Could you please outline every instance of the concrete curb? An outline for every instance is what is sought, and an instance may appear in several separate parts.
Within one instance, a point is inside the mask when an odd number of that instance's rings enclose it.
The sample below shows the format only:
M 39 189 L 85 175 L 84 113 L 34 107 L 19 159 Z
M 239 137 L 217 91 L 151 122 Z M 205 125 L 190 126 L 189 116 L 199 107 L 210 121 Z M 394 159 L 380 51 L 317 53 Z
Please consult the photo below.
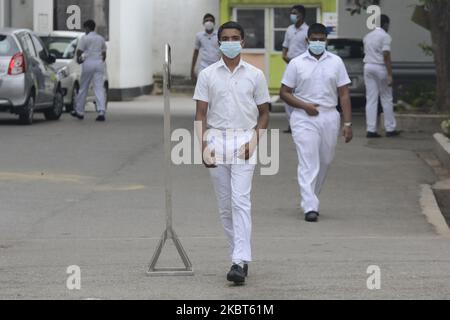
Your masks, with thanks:
M 445 136 L 446 135 L 439 133 L 437 133 L 433 135 L 436 143 L 435 148 L 435 152 L 438 157 L 438 158 L 445 168 L 450 171 L 450 139 Z
M 431 186 L 429 185 L 422 185 L 420 201 L 421 206 L 423 214 L 426 216 L 428 222 L 435 228 L 436 232 L 439 236 L 446 237 L 450 238 L 450 229 L 440 209 Z

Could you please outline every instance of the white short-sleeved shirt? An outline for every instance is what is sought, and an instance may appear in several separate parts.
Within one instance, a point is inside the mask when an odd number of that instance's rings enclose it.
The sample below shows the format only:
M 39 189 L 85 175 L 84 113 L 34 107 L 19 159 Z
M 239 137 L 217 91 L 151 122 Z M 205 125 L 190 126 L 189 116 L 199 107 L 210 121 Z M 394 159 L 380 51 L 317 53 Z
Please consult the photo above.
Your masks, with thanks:
M 308 48 L 308 44 L 306 40 L 308 34 L 309 26 L 304 22 L 299 29 L 294 25 L 289 26 L 286 32 L 285 37 L 283 44 L 283 48 L 289 49 L 287 55 L 289 59 L 295 58 L 306 52 Z
M 388 51 L 390 52 L 391 50 L 392 37 L 382 28 L 377 28 L 371 32 L 364 37 L 364 44 L 365 54 L 364 63 L 369 64 L 385 64 L 384 60 L 384 56 L 383 52 Z
M 200 71 L 206 68 L 212 64 L 220 60 L 221 56 L 220 49 L 219 51 L 218 35 L 217 31 L 213 31 L 210 35 L 205 31 L 197 33 L 195 43 L 195 49 L 199 50 L 200 56 Z
M 236 68 L 233 73 L 229 70 L 222 58 L 220 61 L 212 65 L 200 72 L 193 100 L 208 102 L 209 108 L 207 115 L 207 123 L 209 128 L 222 130 L 231 129 L 236 129 L 249 130 L 254 129 L 257 125 L 259 114 L 258 106 L 265 104 L 270 102 L 270 98 L 267 81 L 262 71 L 242 60 Z
M 90 33 L 82 37 L 79 44 L 78 49 L 84 52 L 86 59 L 97 60 L 103 60 L 103 52 L 107 51 L 106 43 L 104 38 L 95 32 L 90 32 Z
M 292 60 L 288 66 L 283 78 L 282 84 L 290 88 L 294 89 L 294 96 L 304 102 L 316 104 L 322 107 L 335 108 L 338 104 L 338 88 L 342 87 L 351 83 L 350 79 L 343 61 L 339 56 L 326 51 L 319 60 L 314 57 L 307 51 L 302 55 Z

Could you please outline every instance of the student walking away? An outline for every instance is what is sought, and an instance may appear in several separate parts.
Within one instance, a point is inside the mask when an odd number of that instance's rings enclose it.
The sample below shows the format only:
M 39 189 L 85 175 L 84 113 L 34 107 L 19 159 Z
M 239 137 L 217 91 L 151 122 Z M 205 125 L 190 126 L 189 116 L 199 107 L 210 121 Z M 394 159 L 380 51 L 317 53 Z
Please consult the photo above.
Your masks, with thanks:
M 306 10 L 304 6 L 300 5 L 295 5 L 291 10 L 290 18 L 292 25 L 289 26 L 286 32 L 285 37 L 283 44 L 283 51 L 282 53 L 283 59 L 287 64 L 293 59 L 297 57 L 306 52 L 308 47 L 307 40 L 307 35 L 309 26 L 305 22 L 306 14 Z M 292 106 L 285 105 L 286 114 L 289 122 L 293 110 Z M 290 127 L 283 133 L 291 133 L 291 127 Z
M 197 102 L 196 122 L 202 122 L 202 129 L 199 133 L 202 138 L 202 145 L 204 164 L 209 169 L 217 198 L 220 216 L 228 240 L 232 266 L 227 276 L 227 280 L 236 284 L 243 284 L 248 273 L 248 265 L 252 261 L 251 242 L 252 222 L 251 213 L 252 209 L 251 198 L 252 183 L 256 162 L 256 150 L 260 137 L 268 126 L 270 97 L 267 82 L 262 71 L 241 59 L 241 52 L 244 45 L 244 29 L 236 22 L 227 22 L 219 29 L 218 36 L 222 57 L 220 61 L 208 67 L 200 73 L 194 97 Z
M 365 36 L 364 41 L 365 59 L 364 75 L 366 90 L 366 98 L 367 138 L 381 138 L 377 131 L 378 109 L 379 98 L 381 98 L 385 121 L 386 137 L 395 137 L 400 135 L 400 132 L 396 130 L 397 125 L 394 113 L 393 102 L 393 80 L 391 54 L 391 49 L 392 37 L 388 34 L 390 23 L 389 17 L 385 15 L 381 15 L 381 27 L 374 30 Z
M 81 38 L 77 53 L 77 62 L 82 65 L 82 72 L 80 82 L 80 87 L 78 95 L 76 99 L 76 108 L 71 114 L 72 116 L 82 120 L 84 119 L 86 100 L 90 85 L 92 81 L 96 100 L 98 116 L 96 121 L 101 122 L 105 122 L 106 108 L 106 96 L 104 88 L 105 64 L 107 49 L 105 39 L 95 32 L 96 26 L 95 22 L 91 20 L 87 20 L 84 25 L 86 35 Z
M 305 215 L 305 220 L 309 222 L 317 222 L 320 210 L 319 196 L 323 187 L 330 166 L 334 158 L 341 124 L 341 117 L 336 107 L 339 95 L 343 111 L 344 123 L 343 135 L 347 144 L 353 139 L 352 124 L 352 112 L 349 91 L 350 80 L 342 59 L 336 55 L 326 51 L 327 37 L 327 28 L 321 24 L 312 24 L 309 29 L 308 34 L 309 50 L 291 61 L 284 75 L 280 94 L 283 100 L 294 108 L 290 121 L 299 159 L 298 177 L 301 193 L 301 207 Z
M 211 14 L 206 14 L 203 19 L 204 31 L 197 33 L 195 43 L 195 48 L 192 61 L 191 73 L 191 77 L 194 82 L 198 81 L 197 80 L 196 67 L 199 55 L 200 55 L 199 72 L 211 65 L 219 61 L 221 56 L 217 39 L 217 32 L 215 29 L 215 17 Z

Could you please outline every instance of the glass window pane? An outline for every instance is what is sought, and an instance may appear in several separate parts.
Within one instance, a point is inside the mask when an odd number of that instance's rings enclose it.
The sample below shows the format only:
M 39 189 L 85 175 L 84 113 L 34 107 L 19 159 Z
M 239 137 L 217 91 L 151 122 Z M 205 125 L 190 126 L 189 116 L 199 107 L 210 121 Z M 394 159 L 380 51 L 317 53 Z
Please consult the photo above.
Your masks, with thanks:
M 289 8 L 275 8 L 274 11 L 274 19 L 275 19 L 274 23 L 274 27 L 277 28 L 288 28 L 291 23 L 290 20 L 290 15 L 291 9 Z
M 9 36 L 3 35 L 0 34 L 0 57 L 3 56 L 8 56 L 6 57 L 12 56 L 18 52 L 19 50 L 13 38 Z
M 275 31 L 274 46 L 274 51 L 279 51 L 281 52 L 283 48 L 283 44 L 286 31 Z
M 246 48 L 255 49 L 265 49 L 265 13 L 264 9 L 248 10 L 243 10 L 237 9 L 237 21 L 241 24 L 245 31 L 245 38 Z
M 306 17 L 305 22 L 309 25 L 311 25 L 318 22 L 317 19 L 317 8 L 306 8 Z

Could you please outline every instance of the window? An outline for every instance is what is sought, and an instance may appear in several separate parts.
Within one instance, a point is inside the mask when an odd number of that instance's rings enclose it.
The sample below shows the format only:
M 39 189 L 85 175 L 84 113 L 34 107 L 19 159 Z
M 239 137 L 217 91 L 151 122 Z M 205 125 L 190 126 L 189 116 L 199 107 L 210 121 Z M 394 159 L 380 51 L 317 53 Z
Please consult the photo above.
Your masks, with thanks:
M 291 24 L 290 19 L 291 7 L 287 8 L 274 8 L 274 15 L 273 13 L 274 21 L 274 30 L 273 28 L 274 36 L 274 46 L 273 51 L 282 51 L 282 45 L 284 41 L 286 30 Z M 318 8 L 314 8 L 310 7 L 311 8 L 306 8 L 306 15 L 305 22 L 309 25 L 317 22 Z
M 43 44 L 40 39 L 39 39 L 34 36 L 33 37 L 33 41 L 36 49 L 41 60 L 46 61 L 48 60 L 49 56 L 49 55 Z
M 54 0 L 54 29 L 65 31 L 69 30 L 67 26 L 67 19 L 70 17 L 67 13 L 67 8 L 72 5 L 77 5 L 81 10 L 81 26 L 87 20 L 91 19 L 95 21 L 97 25 L 97 32 L 104 37 L 108 42 L 109 38 L 109 0 Z M 82 30 L 71 30 L 69 31 L 84 31 Z
M 36 51 L 32 41 L 29 34 L 25 33 L 22 33 L 19 37 L 19 39 L 23 48 L 23 51 L 28 55 L 33 57 L 37 57 Z
M 360 59 L 364 58 L 364 48 L 362 40 L 342 39 L 330 39 L 328 45 L 328 50 L 344 59 Z
M 245 31 L 245 45 L 246 49 L 265 49 L 265 9 L 237 9 L 237 22 L 241 24 Z
M 74 58 L 78 42 L 78 39 L 74 38 L 64 37 L 41 37 L 46 47 L 50 54 L 54 54 L 57 59 L 65 59 L 70 60 Z
M 19 50 L 14 40 L 11 36 L 0 35 L 0 57 L 7 57 L 12 56 L 18 52 Z

